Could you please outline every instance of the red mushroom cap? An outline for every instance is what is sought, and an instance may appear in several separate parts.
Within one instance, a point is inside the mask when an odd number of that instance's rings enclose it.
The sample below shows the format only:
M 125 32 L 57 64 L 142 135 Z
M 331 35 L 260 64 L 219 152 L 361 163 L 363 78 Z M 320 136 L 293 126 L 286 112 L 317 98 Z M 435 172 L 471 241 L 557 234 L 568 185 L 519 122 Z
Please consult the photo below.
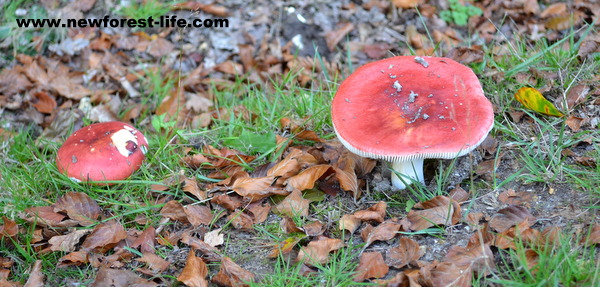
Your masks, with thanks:
M 351 74 L 339 87 L 332 104 L 332 119 L 335 131 L 340 139 L 349 150 L 361 156 L 385 159 L 389 161 L 403 161 L 426 158 L 452 158 L 466 154 L 482 142 L 493 126 L 493 112 L 491 103 L 485 96 L 478 79 L 471 69 L 450 59 L 434 57 L 399 56 L 364 65 Z
M 141 166 L 142 162 L 145 158 L 145 154 L 148 149 L 148 143 L 143 134 L 127 123 L 114 121 L 94 124 L 84 127 L 73 133 L 64 143 L 57 153 L 56 163 L 59 171 L 74 180 L 85 181 L 124 180 Z

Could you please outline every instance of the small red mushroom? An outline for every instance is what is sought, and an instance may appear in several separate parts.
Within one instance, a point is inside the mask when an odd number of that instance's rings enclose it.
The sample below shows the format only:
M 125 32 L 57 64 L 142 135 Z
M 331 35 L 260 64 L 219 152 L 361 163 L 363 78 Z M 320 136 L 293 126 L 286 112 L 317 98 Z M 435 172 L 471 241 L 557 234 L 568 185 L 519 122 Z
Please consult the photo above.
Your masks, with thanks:
M 143 134 L 127 123 L 114 121 L 89 125 L 76 131 L 66 140 L 57 153 L 56 163 L 59 171 L 75 181 L 101 181 L 122 180 L 127 178 L 140 167 L 148 149 L 148 143 Z
M 393 173 L 392 182 L 397 189 L 403 189 L 413 181 L 423 182 L 423 158 L 454 158 L 470 152 L 483 141 L 493 127 L 494 117 L 491 103 L 485 96 L 479 81 L 471 69 L 448 58 L 404 56 L 399 56 L 363 65 L 352 74 L 339 86 L 332 104 L 332 120 L 335 131 L 341 142 L 351 151 L 361 156 L 388 160 L 393 163 L 392 168 L 403 176 L 402 180 Z

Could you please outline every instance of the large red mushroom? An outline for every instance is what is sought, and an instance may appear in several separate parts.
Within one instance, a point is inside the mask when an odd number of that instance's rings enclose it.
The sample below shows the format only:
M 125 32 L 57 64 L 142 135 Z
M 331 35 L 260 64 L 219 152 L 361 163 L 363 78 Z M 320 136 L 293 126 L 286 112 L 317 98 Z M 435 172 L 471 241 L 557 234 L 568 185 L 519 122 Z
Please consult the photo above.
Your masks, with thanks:
M 105 181 L 122 180 L 127 178 L 140 167 L 148 149 L 148 143 L 143 134 L 127 123 L 114 121 L 89 125 L 76 131 L 66 140 L 57 153 L 56 163 L 59 171 L 75 181 Z
M 469 153 L 482 142 L 493 127 L 494 117 L 491 103 L 485 96 L 479 81 L 471 69 L 451 59 L 435 57 L 398 56 L 367 64 L 359 68 L 342 83 L 337 91 L 332 104 L 332 118 L 334 129 L 341 142 L 351 151 L 361 156 L 391 161 L 393 170 L 402 175 L 402 179 L 392 173 L 392 183 L 395 188 L 402 189 L 414 181 L 423 182 L 423 159 L 428 158 L 450 159 Z

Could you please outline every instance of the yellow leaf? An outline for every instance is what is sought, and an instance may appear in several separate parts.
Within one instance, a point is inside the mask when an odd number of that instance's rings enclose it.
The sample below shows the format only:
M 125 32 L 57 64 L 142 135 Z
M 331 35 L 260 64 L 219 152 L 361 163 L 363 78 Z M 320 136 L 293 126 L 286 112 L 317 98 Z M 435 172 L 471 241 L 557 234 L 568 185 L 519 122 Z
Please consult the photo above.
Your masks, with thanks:
M 540 113 L 551 116 L 560 117 L 564 116 L 552 103 L 545 99 L 543 95 L 537 90 L 533 88 L 527 87 L 522 87 L 515 93 L 514 97 L 527 108 Z

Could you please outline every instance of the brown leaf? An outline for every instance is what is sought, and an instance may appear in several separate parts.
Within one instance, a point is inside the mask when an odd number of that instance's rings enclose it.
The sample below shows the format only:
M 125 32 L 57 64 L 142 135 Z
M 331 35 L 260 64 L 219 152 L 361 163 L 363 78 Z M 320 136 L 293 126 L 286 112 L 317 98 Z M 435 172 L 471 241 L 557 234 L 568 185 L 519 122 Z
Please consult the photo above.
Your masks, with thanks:
M 271 176 L 267 176 L 265 177 L 255 178 L 247 177 L 243 178 L 239 178 L 235 181 L 231 187 L 236 193 L 246 198 L 250 198 L 251 202 L 257 201 L 275 194 L 280 195 L 287 195 L 288 192 L 276 186 L 271 186 L 275 182 L 275 178 Z
M 363 221 L 372 221 L 380 223 L 383 222 L 385 217 L 387 206 L 386 202 L 382 201 L 381 201 L 365 210 L 361 210 L 354 213 L 353 215 L 357 218 Z
M 539 254 L 535 251 L 531 249 L 527 249 L 526 251 L 525 249 L 525 260 L 527 264 L 527 266 L 532 275 L 536 274 L 539 268 L 538 264 Z
M 476 49 L 469 47 L 454 47 L 448 52 L 447 57 L 456 61 L 464 65 L 467 65 L 473 63 L 478 63 L 483 61 L 484 52 L 480 49 Z
M 194 250 L 190 250 L 187 257 L 186 264 L 181 273 L 176 279 L 188 286 L 193 287 L 208 287 L 208 282 L 206 278 L 208 274 L 208 269 L 206 265 L 202 259 L 196 256 Z
M 153 253 L 155 252 L 156 230 L 154 227 L 150 226 L 144 230 L 131 244 L 132 249 L 133 248 L 138 248 L 139 246 L 139 250 L 144 254 L 145 253 Z
M 59 236 L 54 236 L 47 241 L 50 245 L 50 250 L 55 251 L 72 252 L 75 250 L 75 246 L 80 243 L 79 242 L 81 238 L 92 231 L 88 229 L 83 229 L 79 230 L 76 230 L 65 235 Z
M 237 210 L 237 211 L 230 214 L 227 218 L 236 229 L 250 230 L 254 228 L 253 227 L 254 222 L 251 216 L 246 213 L 242 210 Z
M 339 222 L 339 230 L 347 230 L 352 234 L 360 226 L 361 222 L 361 220 L 355 216 L 350 214 L 346 214 L 344 215 L 343 215 Z
M 435 225 L 450 225 L 457 224 L 461 217 L 460 207 L 456 201 L 444 196 L 437 196 L 430 200 L 416 204 L 415 207 L 422 207 L 426 209 L 422 210 L 411 210 L 407 216 L 407 218 L 411 223 L 410 229 L 417 231 L 425 229 Z
M 498 196 L 498 200 L 503 203 L 511 205 L 519 205 L 524 203 L 528 203 L 532 202 L 533 197 L 533 193 L 527 192 L 516 192 L 512 189 L 508 189 L 508 190 L 501 192 Z
M 367 247 L 376 241 L 386 241 L 391 239 L 395 237 L 400 229 L 401 225 L 391 220 L 387 220 L 373 228 L 367 235 L 366 233 L 366 238 L 363 237 Z
M 60 225 L 60 224 L 66 216 L 53 211 L 55 209 L 51 206 L 39 206 L 35 207 L 31 207 L 26 209 L 25 211 L 28 216 L 23 218 L 30 222 L 36 222 L 38 225 L 55 227 Z M 78 222 L 73 221 L 75 226 Z
M 467 201 L 469 199 L 469 195 L 463 188 L 458 185 L 455 188 L 450 191 L 449 196 L 452 199 L 460 203 Z
M 212 198 L 211 201 L 212 203 L 220 205 L 226 209 L 230 211 L 231 211 L 235 210 L 239 208 L 244 204 L 239 196 L 235 196 L 235 197 L 224 194 L 222 194 Z
M 302 197 L 302 193 L 298 190 L 294 190 L 294 191 L 278 204 L 274 208 L 274 210 L 281 214 L 291 217 L 300 216 L 304 217 L 308 216 L 309 205 L 311 201 Z
M 221 261 L 221 266 L 218 273 L 212 278 L 212 282 L 224 286 L 232 286 L 236 287 L 241 286 L 249 286 L 244 282 L 254 282 L 255 275 L 248 271 L 242 268 L 234 262 L 228 257 L 224 257 Z
M 312 189 L 317 181 L 329 171 L 331 170 L 331 165 L 316 165 L 308 168 L 304 170 L 298 174 L 289 178 L 286 182 L 286 190 L 290 191 L 295 190 L 302 191 L 308 189 Z
M 321 238 L 310 242 L 307 246 L 302 248 L 299 252 L 297 257 L 297 261 L 301 261 L 310 266 L 327 264 L 329 261 L 329 253 L 338 250 L 344 246 L 343 241 L 339 239 L 332 239 L 323 237 Z
M 4 216 L 3 217 L 3 223 L 4 223 L 0 228 L 0 239 L 7 237 L 10 238 L 15 237 L 18 233 L 18 226 L 16 222 Z
M 595 224 L 591 227 L 591 231 L 586 231 L 584 238 L 583 237 L 580 243 L 581 243 L 588 246 L 591 245 L 599 245 L 600 243 L 600 224 Z
M 32 93 L 33 100 L 34 99 L 35 99 L 33 103 L 32 104 L 39 112 L 48 114 L 52 113 L 57 106 L 56 100 L 45 91 L 39 91 Z
M 591 90 L 589 86 L 584 84 L 580 84 L 573 87 L 571 87 L 567 93 L 566 102 L 567 100 L 567 106 L 569 110 L 584 102 L 584 101 L 590 92 Z
M 388 273 L 389 269 L 388 265 L 385 264 L 382 254 L 379 252 L 364 252 L 360 257 L 355 276 L 353 280 L 357 282 L 361 282 L 366 279 L 377 278 L 382 278 Z
M 271 209 L 271 205 L 267 202 L 263 204 L 262 202 L 254 202 L 247 206 L 246 210 L 252 215 L 254 224 L 256 224 L 264 222 L 268 217 L 269 213 Z
M 322 235 L 325 230 L 324 229 L 324 224 L 319 221 L 314 221 L 314 222 L 307 224 L 303 225 L 301 229 L 302 229 L 307 236 L 311 236 L 312 237 Z
M 144 279 L 140 277 L 131 271 L 127 270 L 112 269 L 104 266 L 98 270 L 95 280 L 91 285 L 93 287 L 103 287 L 107 286 L 116 287 L 124 287 L 133 286 L 142 287 L 157 286 L 157 284 L 149 280 Z
M 125 230 L 121 224 L 114 220 L 110 220 L 110 221 L 103 223 L 97 225 L 93 230 L 91 234 L 87 236 L 85 240 L 82 244 L 82 248 L 87 249 L 92 249 L 96 248 L 105 249 L 110 249 L 123 239 L 127 238 L 127 234 Z
M 417 242 L 407 237 L 400 238 L 398 246 L 388 249 L 386 260 L 389 266 L 399 269 L 412 263 L 410 262 L 415 262 L 422 257 L 424 253 Z
M 205 4 L 195 1 L 189 1 L 187 2 L 179 3 L 172 5 L 172 10 L 187 10 L 196 11 L 201 10 L 216 16 L 225 17 L 229 15 L 228 9 L 224 6 L 213 4 Z
M 206 193 L 206 191 L 202 190 L 198 185 L 196 178 L 186 178 L 184 181 L 184 186 L 183 184 L 182 190 L 189 193 L 193 195 L 198 199 L 200 200 L 204 200 L 207 198 Z
M 398 8 L 407 9 L 414 8 L 424 3 L 424 0 L 392 0 L 393 5 Z
M 67 75 L 60 74 L 53 78 L 49 84 L 49 88 L 50 87 L 59 94 L 64 97 L 75 100 L 79 100 L 86 96 L 91 95 L 91 91 L 80 84 L 81 76 L 72 78 Z
M 280 177 L 286 179 L 295 175 L 299 172 L 301 167 L 298 159 L 306 153 L 302 150 L 294 148 L 286 155 L 286 157 L 268 170 L 267 173 L 268 176 L 276 177 Z
M 435 263 L 429 266 L 422 267 L 419 273 L 421 277 L 419 281 L 423 280 L 429 284 L 421 284 L 427 286 L 442 286 L 465 287 L 471 287 L 472 273 L 469 267 L 465 270 L 458 267 L 452 263 L 446 262 L 442 262 L 438 263 Z
M 537 220 L 533 217 L 525 207 L 519 206 L 509 206 L 509 207 L 499 210 L 491 219 L 489 223 L 490 227 L 500 233 L 505 231 L 514 226 L 526 220 L 530 223 L 529 227 Z
M 360 194 L 359 193 L 358 182 L 356 174 L 353 169 L 341 169 L 337 167 L 333 166 L 332 168 L 334 169 L 336 178 L 338 179 L 340 186 L 344 191 L 349 191 L 353 194 L 354 198 L 358 198 Z
M 169 262 L 153 253 L 144 253 L 142 257 L 136 259 L 136 261 L 143 262 L 147 264 L 149 268 L 153 271 L 154 274 L 158 274 L 164 271 L 168 268 L 170 263 Z
M 577 26 L 583 21 L 581 13 L 564 13 L 547 19 L 544 24 L 547 29 L 556 30 L 564 30 L 570 27 Z
M 195 205 L 190 204 L 184 207 L 184 211 L 190 223 L 194 226 L 204 225 L 208 226 L 212 222 L 213 218 L 211 211 L 207 206 Z
M 464 269 L 470 268 L 472 270 L 477 274 L 482 274 L 485 276 L 495 269 L 494 259 L 493 254 L 488 244 L 483 244 L 481 245 L 475 245 L 464 247 L 456 245 L 452 246 L 444 258 L 444 261 L 451 262 L 459 268 Z
M 584 119 L 579 117 L 573 116 L 575 115 L 571 115 L 565 120 L 565 124 L 574 132 L 576 132 L 580 131 L 582 122 Z
M 567 12 L 567 8 L 566 3 L 555 3 L 549 5 L 541 12 L 540 17 L 543 18 L 560 15 L 566 12 Z
M 32 88 L 33 85 L 24 74 L 19 71 L 22 69 L 18 69 L 14 68 L 12 69 L 4 68 L 0 73 L 0 95 L 4 95 L 11 96 L 17 94 L 22 93 Z
M 41 286 L 39 287 L 45 286 L 44 283 L 44 275 L 42 272 L 42 260 L 36 260 L 33 266 L 33 267 L 29 273 L 29 277 L 27 281 L 24 286 L 25 287 L 34 287 Z
M 96 223 L 96 221 L 101 214 L 101 209 L 97 202 L 84 193 L 78 192 L 70 192 L 61 197 L 60 197 L 54 205 L 54 212 L 66 212 L 69 217 L 79 222 L 83 226 L 88 226 Z
M 203 241 L 189 234 L 189 232 L 185 232 L 182 237 L 181 242 L 190 246 L 198 250 L 204 254 L 206 260 L 214 262 L 221 261 L 222 257 L 219 250 Z
M 188 217 L 183 206 L 180 202 L 174 200 L 170 200 L 172 201 L 167 202 L 160 211 L 160 214 L 164 217 L 168 218 L 172 220 L 184 222 L 185 223 L 189 222 Z
M 147 48 L 146 47 L 146 52 L 156 58 L 160 58 L 170 53 L 174 50 L 175 46 L 174 44 L 173 44 L 169 41 L 163 38 L 159 37 L 149 42 Z
M 351 22 L 347 22 L 338 27 L 336 30 L 333 30 L 326 33 L 325 38 L 326 43 L 328 48 L 330 51 L 334 51 L 335 48 L 340 41 L 351 31 L 355 28 L 353 24 Z
M 60 258 L 57 267 L 76 266 L 77 266 L 88 263 L 88 250 L 82 250 L 78 251 L 72 252 Z

